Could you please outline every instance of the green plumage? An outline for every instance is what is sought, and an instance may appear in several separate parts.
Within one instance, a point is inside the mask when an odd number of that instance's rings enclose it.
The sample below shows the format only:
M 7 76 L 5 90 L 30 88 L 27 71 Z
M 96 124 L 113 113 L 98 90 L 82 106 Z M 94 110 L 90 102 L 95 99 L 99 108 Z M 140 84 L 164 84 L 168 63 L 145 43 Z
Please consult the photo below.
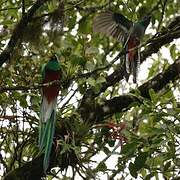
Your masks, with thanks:
M 44 153 L 43 167 L 45 174 L 49 166 L 49 161 L 53 142 L 53 138 L 55 130 L 56 116 L 56 112 L 57 98 L 59 91 L 59 85 L 55 84 L 51 84 L 53 85 L 46 86 L 42 88 L 42 98 L 41 109 L 39 127 L 39 147 L 41 152 Z M 48 63 L 42 66 L 42 72 L 41 70 L 42 75 L 43 83 L 48 83 L 56 80 L 60 80 L 61 70 L 60 72 L 61 67 L 60 64 L 57 59 L 56 56 L 53 56 Z
M 52 147 L 53 138 L 55 129 L 56 118 L 55 117 L 55 111 L 53 111 L 49 120 L 49 121 L 46 122 L 48 123 L 43 123 L 42 126 L 40 137 L 40 149 L 44 154 L 43 167 L 45 173 L 48 168 L 49 164 L 49 160 Z

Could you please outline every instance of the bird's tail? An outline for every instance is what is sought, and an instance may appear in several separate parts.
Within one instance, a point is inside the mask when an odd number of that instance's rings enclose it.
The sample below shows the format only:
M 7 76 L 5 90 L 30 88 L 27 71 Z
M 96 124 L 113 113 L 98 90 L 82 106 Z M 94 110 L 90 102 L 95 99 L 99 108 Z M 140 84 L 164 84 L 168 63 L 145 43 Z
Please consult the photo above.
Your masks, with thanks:
M 130 62 L 128 56 L 129 53 L 126 53 L 124 56 L 124 75 L 127 82 L 128 82 L 130 74 Z M 125 47 L 125 51 L 128 52 L 128 46 L 126 43 Z
M 125 45 L 125 50 L 130 52 L 126 53 L 125 58 L 125 66 L 124 64 L 125 70 L 125 74 L 124 72 L 125 76 L 127 82 L 131 73 L 132 73 L 133 77 L 133 82 L 136 83 L 137 75 L 139 67 L 140 61 L 140 55 L 139 51 L 138 46 L 140 42 L 136 40 L 135 41 L 131 38 L 130 38 L 126 46 Z
M 47 169 L 48 169 L 50 156 L 53 142 L 53 138 L 55 130 L 56 114 L 56 110 L 55 106 L 51 106 L 51 108 L 53 108 L 50 115 L 45 113 L 48 112 L 48 109 L 43 109 L 43 107 L 42 107 L 41 112 L 42 114 L 40 119 L 39 134 L 39 147 L 41 152 L 44 153 L 43 167 L 45 174 Z M 45 120 L 42 118 L 45 118 L 47 115 L 49 118 Z M 43 110 L 47 110 L 45 111 L 43 113 Z M 43 106 L 44 103 L 42 103 L 42 106 Z

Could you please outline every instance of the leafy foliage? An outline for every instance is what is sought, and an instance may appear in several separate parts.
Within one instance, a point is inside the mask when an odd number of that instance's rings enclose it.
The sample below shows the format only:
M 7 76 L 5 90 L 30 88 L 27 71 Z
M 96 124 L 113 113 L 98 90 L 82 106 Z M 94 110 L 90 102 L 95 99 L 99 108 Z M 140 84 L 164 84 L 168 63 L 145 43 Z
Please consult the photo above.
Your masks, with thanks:
M 144 97 L 132 83 L 132 78 L 128 83 L 122 80 L 111 79 L 110 75 L 120 69 L 122 63 L 121 58 L 113 62 L 115 55 L 122 49 L 122 45 L 113 39 L 92 32 L 92 21 L 97 12 L 109 9 L 120 12 L 130 19 L 135 21 L 142 17 L 148 12 L 152 12 L 152 20 L 146 35 L 143 40 L 143 48 L 147 48 L 146 40 L 151 39 L 154 34 L 164 30 L 174 18 L 179 10 L 180 2 L 172 0 L 164 0 L 158 1 L 154 0 L 126 1 L 115 0 L 111 2 L 106 0 L 67 1 L 61 0 L 51 0 L 43 3 L 30 19 L 29 24 L 18 34 L 18 40 L 11 53 L 9 61 L 1 67 L 0 83 L 2 87 L 10 88 L 5 91 L 0 91 L 0 176 L 4 177 L 11 172 L 16 173 L 17 168 L 21 168 L 26 164 L 39 156 L 39 152 L 37 144 L 39 115 L 39 109 L 41 100 L 40 89 L 41 78 L 40 73 L 41 65 L 48 61 L 52 53 L 56 53 L 62 63 L 63 75 L 61 82 L 61 91 L 58 101 L 57 124 L 50 167 L 53 168 L 48 173 L 47 178 L 69 179 L 68 173 L 61 172 L 66 169 L 69 173 L 72 167 L 71 178 L 93 179 L 104 178 L 110 179 L 141 178 L 147 180 L 161 177 L 168 179 L 179 178 L 180 156 L 179 158 L 180 118 L 179 96 L 180 92 L 179 77 L 168 84 L 164 84 L 160 91 L 149 89 L 148 97 Z M 18 24 L 35 2 L 31 0 L 21 1 L 8 0 L 0 2 L 0 23 L 0 51 L 3 52 Z M 138 86 L 154 77 L 161 72 L 164 73 L 168 68 L 179 56 L 179 41 L 175 40 L 170 44 L 166 44 L 165 51 L 160 50 L 154 55 L 148 58 L 145 63 L 146 69 L 141 69 L 138 79 Z M 114 111 L 110 113 L 111 104 L 106 106 L 102 110 L 100 107 L 116 97 L 123 96 L 127 94 L 133 94 L 139 101 L 126 106 L 126 101 L 121 102 L 125 108 L 119 110 L 117 106 L 113 107 Z M 169 52 L 169 57 L 164 53 Z

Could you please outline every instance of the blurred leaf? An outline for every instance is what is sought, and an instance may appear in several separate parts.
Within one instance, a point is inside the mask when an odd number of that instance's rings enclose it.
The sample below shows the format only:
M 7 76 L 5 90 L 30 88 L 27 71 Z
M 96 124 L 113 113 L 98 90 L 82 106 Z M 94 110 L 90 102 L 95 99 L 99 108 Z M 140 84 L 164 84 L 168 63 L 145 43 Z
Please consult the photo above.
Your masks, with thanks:
M 129 168 L 130 174 L 135 178 L 137 178 L 138 173 L 137 175 L 137 173 L 136 166 L 131 162 L 130 161 Z
M 96 84 L 96 80 L 90 77 L 90 78 L 87 79 L 87 81 L 91 86 L 95 86 Z
M 76 66 L 77 65 L 84 66 L 86 62 L 86 60 L 82 57 L 75 55 L 71 55 L 71 57 L 70 57 L 72 65 Z
M 152 89 L 150 89 L 149 92 L 149 94 L 151 98 L 152 102 L 157 103 L 157 102 L 159 98 L 158 94 L 156 94 L 156 92 Z
M 169 161 L 164 165 L 164 169 L 163 167 L 164 171 L 166 171 L 170 168 L 171 164 L 171 161 Z
M 114 140 L 110 140 L 109 139 L 108 144 L 110 147 L 114 147 L 116 141 Z
M 159 73 L 160 61 L 158 60 L 155 61 L 154 59 L 154 62 L 150 69 L 148 74 L 148 78 L 150 78 L 157 74 L 158 71 Z
M 103 172 L 107 170 L 107 167 L 105 163 L 101 162 L 100 162 L 97 167 L 97 169 L 96 167 L 97 171 L 102 171 Z
M 19 97 L 20 105 L 24 108 L 26 108 L 28 105 L 26 99 L 27 96 L 23 94 Z
M 137 157 L 136 157 L 134 162 L 134 166 L 136 166 L 136 169 L 137 171 L 144 167 L 144 165 L 148 156 L 148 152 L 140 152 Z
M 111 152 L 109 149 L 109 147 L 108 149 L 105 145 L 103 148 L 104 153 L 107 155 Z
M 76 24 L 76 19 L 77 17 L 73 15 L 71 16 L 69 16 L 68 19 L 68 27 L 70 30 L 73 29 Z
M 94 47 L 90 47 L 86 49 L 86 53 L 87 55 L 91 55 L 94 54 L 92 55 L 97 54 L 99 53 L 99 50 L 96 48 Z
M 106 82 L 106 79 L 102 76 L 101 76 L 97 78 L 96 82 L 99 84 Z
M 87 61 L 86 66 L 87 70 L 91 71 L 94 70 L 95 66 L 95 64 L 93 62 L 89 61 Z
M 85 34 L 89 33 L 91 28 L 91 19 L 88 17 L 84 16 L 79 22 L 79 32 Z
M 133 143 L 128 143 L 123 146 L 121 152 L 123 154 L 129 155 L 128 156 L 132 154 L 136 151 L 138 143 L 136 142 L 131 142 Z
M 152 178 L 153 176 L 154 178 L 154 173 L 151 173 L 147 175 L 144 180 L 151 180 Z
M 170 48 L 170 53 L 173 60 L 177 59 L 176 58 L 176 45 L 174 43 Z

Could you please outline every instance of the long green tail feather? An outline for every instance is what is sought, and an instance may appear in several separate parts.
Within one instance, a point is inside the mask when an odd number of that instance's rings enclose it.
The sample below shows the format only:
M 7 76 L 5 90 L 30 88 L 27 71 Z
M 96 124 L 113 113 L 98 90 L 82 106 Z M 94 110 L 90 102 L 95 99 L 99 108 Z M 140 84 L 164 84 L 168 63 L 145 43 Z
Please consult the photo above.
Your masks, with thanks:
M 39 139 L 38 143 L 40 150 L 43 150 L 43 143 L 42 142 L 44 141 L 42 141 L 45 130 L 46 123 L 42 123 L 40 120 L 39 131 Z
M 40 132 L 39 143 L 40 149 L 43 153 L 44 152 L 43 168 L 45 173 L 46 173 L 47 168 L 48 170 L 50 156 L 53 140 L 54 133 L 55 129 L 55 122 L 56 122 L 55 118 L 56 114 L 55 116 L 55 110 L 53 110 L 50 118 L 46 123 L 42 123 L 40 128 Z

